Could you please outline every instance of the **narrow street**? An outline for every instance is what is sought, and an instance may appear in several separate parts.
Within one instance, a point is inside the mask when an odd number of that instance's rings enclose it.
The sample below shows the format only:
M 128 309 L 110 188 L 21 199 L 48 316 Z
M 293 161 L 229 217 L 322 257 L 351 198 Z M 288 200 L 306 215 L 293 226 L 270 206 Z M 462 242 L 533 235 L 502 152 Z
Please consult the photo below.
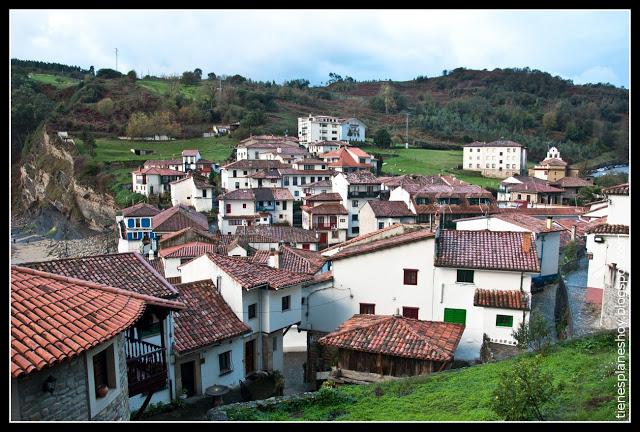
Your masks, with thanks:
M 586 302 L 586 293 L 588 269 L 588 261 L 585 256 L 578 261 L 578 268 L 574 271 L 568 274 L 565 278 L 568 294 L 573 326 L 573 337 L 579 337 L 593 332 L 599 329 L 600 310 L 599 305 L 593 305 Z
M 555 328 L 555 319 L 554 314 L 556 298 L 556 293 L 558 286 L 557 282 L 552 284 L 545 285 L 543 291 L 532 294 L 532 314 L 535 314 L 537 309 L 542 314 L 546 321 L 550 331 L 551 339 L 552 343 L 556 343 L 557 339 Z

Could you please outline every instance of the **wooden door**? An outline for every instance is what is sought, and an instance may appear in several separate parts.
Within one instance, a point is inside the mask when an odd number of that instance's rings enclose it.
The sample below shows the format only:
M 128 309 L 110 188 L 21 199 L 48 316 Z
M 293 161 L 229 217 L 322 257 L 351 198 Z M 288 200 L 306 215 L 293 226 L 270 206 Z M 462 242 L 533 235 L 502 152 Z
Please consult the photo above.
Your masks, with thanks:
M 245 375 L 249 375 L 250 373 L 254 372 L 255 368 L 255 340 L 250 340 L 245 343 Z
M 327 244 L 327 234 L 326 232 L 322 232 L 320 233 L 319 234 L 319 243 L 322 244 Z

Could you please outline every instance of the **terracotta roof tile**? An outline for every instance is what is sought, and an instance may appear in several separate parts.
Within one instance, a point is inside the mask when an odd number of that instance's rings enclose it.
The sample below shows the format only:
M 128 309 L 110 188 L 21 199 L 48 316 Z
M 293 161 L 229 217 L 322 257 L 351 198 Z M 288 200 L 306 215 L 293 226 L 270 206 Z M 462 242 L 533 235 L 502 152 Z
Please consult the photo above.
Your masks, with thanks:
M 587 234 L 624 234 L 629 235 L 629 225 L 600 223 L 591 228 L 586 231 Z
M 552 224 L 552 228 L 548 229 L 545 221 L 523 213 L 517 210 L 510 212 L 498 213 L 490 216 L 490 218 L 495 218 L 512 224 L 528 230 L 535 233 L 554 232 L 563 230 L 561 228 Z
M 144 311 L 146 303 L 168 307 L 175 310 L 184 308 L 181 303 L 160 299 L 113 287 L 18 266 L 11 266 L 11 377 L 18 377 L 76 356 L 86 350 L 110 339 L 127 329 L 137 321 Z M 18 311 L 25 308 L 30 311 L 26 314 Z
M 150 265 L 148 261 L 139 254 L 134 252 L 123 253 L 80 257 L 20 264 L 21 266 L 69 277 L 85 280 L 143 294 L 164 298 L 176 297 L 177 291 Z
M 303 206 L 302 209 L 305 212 L 309 214 L 320 215 L 348 215 L 348 211 L 342 204 L 336 203 L 331 203 L 327 202 L 313 207 L 309 206 Z
M 186 175 L 186 173 L 179 171 L 163 168 L 149 167 L 151 168 L 139 168 L 131 173 L 138 174 L 152 175 L 169 176 L 177 176 L 182 177 Z
M 193 227 L 187 227 L 178 231 L 164 235 L 160 238 L 159 243 L 165 243 L 170 240 L 176 241 L 180 241 L 181 238 L 189 236 L 190 234 L 194 234 L 200 241 L 209 240 L 213 242 L 217 241 L 217 237 L 213 233 L 206 231 Z
M 577 177 L 564 177 L 554 182 L 550 182 L 550 185 L 557 186 L 561 188 L 583 187 L 592 186 L 593 183 L 585 179 Z
M 196 149 L 186 149 L 182 151 L 182 156 L 198 156 L 196 155 L 200 152 Z
M 153 218 L 152 225 L 154 232 L 173 232 L 181 230 L 188 227 L 198 228 L 208 232 L 209 227 L 207 218 L 204 214 L 197 212 L 182 205 L 177 205 L 169 208 L 163 211 Z
M 204 280 L 175 285 L 180 294 L 180 298 L 186 305 L 185 309 L 174 314 L 175 332 L 175 348 L 179 353 L 183 353 L 200 348 L 234 337 L 251 332 L 251 328 L 242 322 L 223 298 L 211 280 Z
M 366 205 L 369 205 L 373 211 L 374 215 L 377 217 L 412 217 L 416 215 L 409 209 L 404 201 L 391 201 L 373 200 L 369 200 Z
M 191 242 L 165 248 L 159 251 L 159 256 L 166 259 L 173 258 L 193 258 L 202 255 L 207 252 L 215 252 L 219 248 L 217 244 L 198 242 Z
M 288 167 L 288 165 L 284 164 L 280 161 L 276 160 L 257 160 L 241 159 L 243 160 L 236 161 L 223 166 L 226 170 L 241 169 L 275 169 Z
M 350 257 L 378 251 L 413 242 L 420 241 L 434 237 L 435 233 L 426 229 L 417 229 L 413 231 L 410 231 L 361 244 L 356 244 L 342 249 L 330 258 L 334 261 Z
M 629 183 L 626 183 L 602 189 L 602 193 L 606 195 L 629 195 Z
M 530 233 L 523 232 L 465 231 L 461 230 L 442 230 L 437 244 L 437 252 L 434 265 L 442 267 L 533 272 L 538 273 L 540 269 L 535 245 Z
M 530 310 L 529 297 L 526 293 L 516 290 L 498 290 L 476 289 L 474 296 L 474 306 L 509 309 L 526 310 Z
M 563 192 L 563 189 L 554 187 L 544 183 L 530 182 L 529 183 L 515 184 L 509 188 L 509 192 L 514 192 L 537 193 L 558 193 Z
M 358 171 L 350 172 L 345 174 L 346 179 L 349 184 L 381 184 L 380 180 L 376 178 L 374 174 L 369 171 L 365 170 L 360 170 Z
M 341 194 L 332 192 L 333 193 L 328 193 L 324 192 L 326 193 L 322 193 L 305 197 L 304 196 L 304 201 L 307 202 L 331 201 L 335 201 L 339 202 L 343 201 L 342 200 Z
M 424 321 L 396 316 L 372 315 L 355 315 L 346 321 L 335 331 L 319 339 L 319 343 L 345 349 L 415 359 L 441 361 L 451 361 L 464 330 L 464 325 L 430 321 Z
M 513 141 L 507 140 L 497 140 L 488 143 L 484 142 L 475 141 L 471 143 L 463 145 L 463 147 L 523 147 L 523 145 L 519 143 Z
M 139 203 L 135 205 L 125 208 L 121 210 L 123 217 L 152 217 L 162 212 L 156 207 L 146 203 Z
M 316 232 L 312 230 L 305 230 L 301 228 L 284 226 L 270 225 L 255 225 L 251 226 L 238 226 L 235 235 L 242 238 L 249 243 L 277 243 L 281 242 L 290 243 L 318 243 L 319 241 L 316 236 Z
M 287 270 L 296 273 L 315 274 L 320 270 L 328 259 L 327 257 L 322 256 L 320 252 L 300 249 L 283 246 L 280 250 L 280 269 Z

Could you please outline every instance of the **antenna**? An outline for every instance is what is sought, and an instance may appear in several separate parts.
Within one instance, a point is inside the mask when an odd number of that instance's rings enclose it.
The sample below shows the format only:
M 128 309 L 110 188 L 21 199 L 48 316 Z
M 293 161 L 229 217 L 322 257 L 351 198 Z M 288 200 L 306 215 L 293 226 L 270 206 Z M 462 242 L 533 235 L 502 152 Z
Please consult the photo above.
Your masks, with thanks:
M 115 48 L 116 62 L 116 72 L 118 69 L 118 48 Z

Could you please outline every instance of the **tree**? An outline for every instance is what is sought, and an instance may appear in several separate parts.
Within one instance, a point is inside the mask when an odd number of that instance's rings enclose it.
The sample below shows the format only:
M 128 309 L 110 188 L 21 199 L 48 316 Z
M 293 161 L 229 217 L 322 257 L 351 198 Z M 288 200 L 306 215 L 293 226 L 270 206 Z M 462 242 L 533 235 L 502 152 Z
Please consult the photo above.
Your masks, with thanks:
M 189 85 L 194 85 L 198 83 L 200 79 L 198 77 L 194 72 L 189 71 L 185 71 L 182 75 L 181 80 L 180 80 L 182 84 Z
M 95 75 L 95 71 L 94 66 L 90 66 L 89 70 L 89 74 L 94 75 Z
M 548 131 L 556 130 L 557 126 L 557 114 L 555 111 L 551 111 L 544 114 L 542 119 L 543 127 Z
M 88 152 L 91 156 L 95 156 L 96 143 L 94 138 L 92 134 L 89 132 L 87 127 L 85 126 L 82 131 L 80 137 L 84 145 Z
M 112 99 L 110 98 L 105 98 L 101 100 L 96 104 L 96 109 L 98 113 L 105 117 L 109 118 L 112 114 L 114 109 L 114 103 Z
M 211 185 L 215 185 L 215 183 L 216 173 L 212 170 L 209 175 L 208 178 L 208 183 Z
M 96 76 L 97 77 L 99 78 L 110 79 L 118 78 L 123 76 L 121 72 L 108 68 L 104 68 L 97 71 Z
M 391 146 L 391 141 L 392 143 L 391 137 L 389 133 L 386 129 L 383 128 L 378 130 L 374 136 L 374 145 L 378 147 L 385 148 L 390 148 Z
M 511 368 L 501 374 L 498 384 L 492 395 L 491 405 L 493 410 L 507 421 L 539 420 L 543 422 L 545 405 L 553 399 L 562 386 L 553 384 L 553 375 L 549 372 L 542 369 L 541 355 L 530 358 L 521 358 L 516 361 Z
M 196 76 L 198 80 L 201 80 L 202 76 L 202 70 L 200 68 L 196 68 L 194 71 L 194 75 Z
M 209 73 L 208 72 L 208 76 L 207 74 L 209 80 L 213 80 L 217 79 L 217 77 L 215 73 L 213 72 Z
M 131 70 L 127 73 L 127 77 L 132 81 L 136 81 L 137 77 L 135 70 Z
M 518 348 L 523 349 L 528 349 L 530 348 L 536 351 L 549 346 L 550 342 L 550 332 L 549 327 L 540 309 L 537 307 L 530 313 L 529 322 L 522 321 L 516 330 L 512 331 L 512 337 L 516 340 Z

